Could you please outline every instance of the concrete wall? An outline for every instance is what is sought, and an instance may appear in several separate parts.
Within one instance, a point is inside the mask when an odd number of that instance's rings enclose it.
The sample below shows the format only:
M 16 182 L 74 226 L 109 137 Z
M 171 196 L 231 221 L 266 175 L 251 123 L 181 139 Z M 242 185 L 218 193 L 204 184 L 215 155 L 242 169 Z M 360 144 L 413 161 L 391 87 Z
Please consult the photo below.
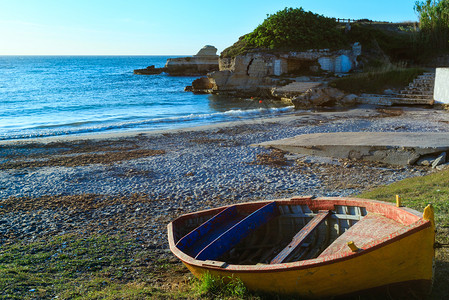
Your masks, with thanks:
M 436 70 L 436 74 L 434 90 L 434 98 L 436 102 L 442 103 L 449 104 L 449 68 L 437 68 Z
M 350 60 L 348 56 L 344 55 L 339 55 L 341 56 L 323 57 L 319 58 L 318 61 L 320 65 L 322 70 L 328 71 L 336 73 L 345 73 L 349 72 L 352 68 L 351 60 Z

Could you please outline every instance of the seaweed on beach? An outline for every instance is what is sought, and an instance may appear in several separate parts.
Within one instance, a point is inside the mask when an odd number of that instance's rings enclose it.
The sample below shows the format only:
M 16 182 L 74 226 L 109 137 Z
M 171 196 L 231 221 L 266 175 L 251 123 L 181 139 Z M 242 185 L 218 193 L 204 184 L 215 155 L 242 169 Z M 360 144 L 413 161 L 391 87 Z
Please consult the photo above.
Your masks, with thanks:
M 250 163 L 251 164 L 266 165 L 277 167 L 285 166 L 288 165 L 288 161 L 285 157 L 286 152 L 276 149 L 272 149 L 271 153 L 257 154 L 256 159 L 255 161 Z
M 123 151 L 110 151 L 103 153 L 93 153 L 81 154 L 70 156 L 50 156 L 38 157 L 44 159 L 28 160 L 23 160 L 7 161 L 1 164 L 0 163 L 0 168 L 5 170 L 8 169 L 21 169 L 28 168 L 51 167 L 57 166 L 60 167 L 73 167 L 90 165 L 95 164 L 110 164 L 122 161 L 135 159 L 165 154 L 165 150 L 140 149 L 128 151 L 126 149 Z

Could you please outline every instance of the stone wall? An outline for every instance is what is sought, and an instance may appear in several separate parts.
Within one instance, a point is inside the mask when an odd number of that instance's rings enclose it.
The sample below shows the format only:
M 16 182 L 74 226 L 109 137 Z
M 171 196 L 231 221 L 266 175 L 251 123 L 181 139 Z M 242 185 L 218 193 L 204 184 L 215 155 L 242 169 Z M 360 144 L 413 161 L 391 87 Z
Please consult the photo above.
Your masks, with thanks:
M 437 67 L 436 72 L 434 91 L 434 100 L 440 103 L 449 104 L 449 68 L 438 68 Z

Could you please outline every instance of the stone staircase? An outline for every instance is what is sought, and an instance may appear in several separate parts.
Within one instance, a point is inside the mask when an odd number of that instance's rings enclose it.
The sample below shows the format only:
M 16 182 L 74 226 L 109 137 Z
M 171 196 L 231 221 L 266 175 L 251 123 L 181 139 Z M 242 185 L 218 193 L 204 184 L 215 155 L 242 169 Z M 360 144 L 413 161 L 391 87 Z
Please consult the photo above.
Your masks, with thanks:
M 396 94 L 384 94 L 380 95 L 372 94 L 362 94 L 360 98 L 360 102 L 367 104 L 384 105 L 408 105 L 412 104 L 419 105 L 433 105 L 434 103 L 433 94 L 435 78 L 435 71 L 431 72 L 427 72 L 419 76 L 404 89 Z

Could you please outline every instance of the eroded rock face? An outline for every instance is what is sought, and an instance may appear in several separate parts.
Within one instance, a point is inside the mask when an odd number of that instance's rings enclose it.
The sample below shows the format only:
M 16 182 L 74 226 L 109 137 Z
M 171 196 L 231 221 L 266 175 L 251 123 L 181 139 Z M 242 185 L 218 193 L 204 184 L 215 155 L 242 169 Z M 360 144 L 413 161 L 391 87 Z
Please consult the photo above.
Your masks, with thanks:
M 204 94 L 211 93 L 212 91 L 213 85 L 207 77 L 202 77 L 197 79 L 192 82 L 192 86 L 189 86 L 185 88 L 185 91 L 190 91 L 197 94 Z
M 196 76 L 201 75 L 205 75 L 210 72 L 218 70 L 218 57 L 208 56 L 193 56 L 195 57 L 190 57 L 174 58 L 168 59 L 164 68 L 167 73 L 171 75 Z
M 165 66 L 166 72 L 172 75 L 186 75 L 191 76 L 206 75 L 207 73 L 219 70 L 219 65 L 218 61 L 217 48 L 210 45 L 205 45 L 194 57 L 188 57 L 176 58 L 168 59 Z
M 284 74 L 299 74 L 302 72 L 312 72 L 325 71 L 338 73 L 343 72 L 347 72 L 357 65 L 356 59 L 361 50 L 360 47 L 356 47 L 352 50 L 347 50 L 331 51 L 327 49 L 306 51 L 302 52 L 292 52 L 280 54 L 274 54 L 261 52 L 257 53 L 249 53 L 231 58 L 219 58 L 219 71 L 208 75 L 210 80 L 214 85 L 213 90 L 217 92 L 227 92 L 231 91 L 248 92 L 260 89 L 264 89 L 272 87 L 276 81 L 273 77 L 280 76 Z
M 272 79 L 267 76 L 273 75 L 270 68 L 270 64 L 274 56 L 270 55 L 253 54 L 251 55 L 238 56 L 234 58 L 219 59 L 220 71 L 211 73 L 208 76 L 210 80 L 214 85 L 213 90 L 216 91 L 233 91 L 233 90 L 249 92 L 254 91 L 263 87 L 270 87 L 273 83 Z

